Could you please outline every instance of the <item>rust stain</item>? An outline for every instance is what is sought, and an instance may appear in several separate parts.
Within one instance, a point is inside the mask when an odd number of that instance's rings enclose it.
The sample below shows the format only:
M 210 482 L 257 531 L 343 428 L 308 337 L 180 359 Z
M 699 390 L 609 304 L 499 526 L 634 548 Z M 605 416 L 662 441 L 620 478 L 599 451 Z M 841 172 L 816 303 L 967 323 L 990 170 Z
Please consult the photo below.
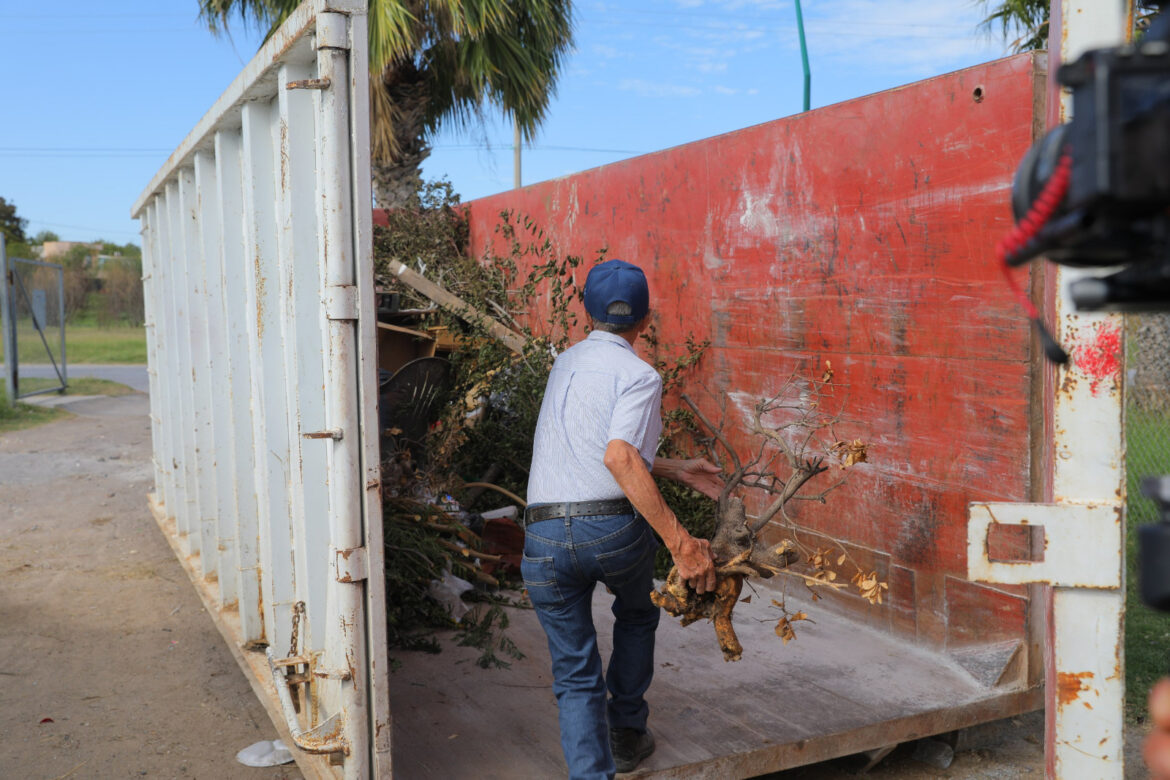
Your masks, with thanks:
M 1087 681 L 1094 677 L 1093 672 L 1086 671 L 1077 673 L 1063 672 L 1058 672 L 1058 688 L 1057 693 L 1058 705 L 1062 707 L 1067 705 L 1078 699 L 1082 691 L 1090 690 Z
M 263 333 L 264 300 L 266 284 L 266 278 L 261 271 L 261 263 L 259 245 L 255 249 L 254 261 L 256 284 L 256 312 L 257 334 L 258 338 L 262 339 Z

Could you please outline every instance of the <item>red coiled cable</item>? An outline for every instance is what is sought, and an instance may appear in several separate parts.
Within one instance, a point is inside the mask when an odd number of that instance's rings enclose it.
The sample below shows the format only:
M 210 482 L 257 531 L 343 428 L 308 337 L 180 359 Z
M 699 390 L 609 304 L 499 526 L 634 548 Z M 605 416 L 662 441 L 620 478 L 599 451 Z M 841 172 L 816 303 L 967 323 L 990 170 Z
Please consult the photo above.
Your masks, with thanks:
M 1072 158 L 1071 150 L 1066 148 L 1063 152 L 1053 173 L 1026 215 L 996 246 L 997 257 L 1008 284 L 1030 317 L 1039 322 L 1040 314 L 1013 278 L 1009 258 L 1023 249 L 1032 241 L 1060 205 L 1067 193 L 1071 177 Z

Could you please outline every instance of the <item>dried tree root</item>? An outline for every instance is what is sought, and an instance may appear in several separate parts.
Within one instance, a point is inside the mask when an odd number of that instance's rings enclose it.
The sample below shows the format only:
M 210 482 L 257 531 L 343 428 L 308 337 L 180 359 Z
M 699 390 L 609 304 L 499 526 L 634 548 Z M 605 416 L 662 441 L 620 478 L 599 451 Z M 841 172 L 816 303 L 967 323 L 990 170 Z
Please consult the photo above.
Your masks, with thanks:
M 743 651 L 732 623 L 732 614 L 739 597 L 745 575 L 769 578 L 786 566 L 796 557 L 786 546 L 772 547 L 758 543 L 755 532 L 748 526 L 742 501 L 733 497 L 726 503 L 727 509 L 721 513 L 712 544 L 716 565 L 716 589 L 712 592 L 700 595 L 686 584 L 673 566 L 661 589 L 651 594 L 652 602 L 680 620 L 684 627 L 702 618 L 713 621 L 717 639 L 726 661 L 739 661 Z

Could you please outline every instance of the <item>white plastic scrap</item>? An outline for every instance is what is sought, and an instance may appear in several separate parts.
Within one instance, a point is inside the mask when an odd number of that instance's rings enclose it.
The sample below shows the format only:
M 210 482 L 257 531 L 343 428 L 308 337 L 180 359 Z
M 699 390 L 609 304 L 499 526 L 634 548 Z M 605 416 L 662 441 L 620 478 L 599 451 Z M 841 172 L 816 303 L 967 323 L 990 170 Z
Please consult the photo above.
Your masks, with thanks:
M 428 590 L 428 594 L 440 603 L 447 607 L 455 621 L 459 622 L 471 608 L 461 599 L 461 595 L 474 587 L 471 583 L 454 575 L 448 570 L 444 570 L 442 579 L 431 580 Z
M 236 758 L 239 763 L 251 767 L 272 767 L 290 763 L 294 760 L 292 754 L 281 740 L 261 741 L 243 749 L 237 753 Z

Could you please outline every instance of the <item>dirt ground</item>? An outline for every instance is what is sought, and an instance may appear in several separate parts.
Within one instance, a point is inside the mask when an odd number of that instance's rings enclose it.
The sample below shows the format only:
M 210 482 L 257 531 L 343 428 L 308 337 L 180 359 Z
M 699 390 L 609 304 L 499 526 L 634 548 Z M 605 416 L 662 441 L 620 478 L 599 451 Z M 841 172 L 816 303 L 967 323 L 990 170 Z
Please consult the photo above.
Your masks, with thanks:
M 147 397 L 136 393 L 126 397 L 79 400 L 64 406 L 76 416 L 35 429 L 0 435 L 0 734 L 0 777 L 28 779 L 159 777 L 168 778 L 301 778 L 295 766 L 255 770 L 236 763 L 235 753 L 254 742 L 278 736 L 146 508 L 145 494 L 153 487 Z M 1042 714 L 1035 713 L 964 732 L 949 769 L 916 760 L 914 745 L 902 746 L 866 774 L 875 778 L 1043 778 Z M 768 776 L 772 780 L 856 778 L 866 761 L 857 756 Z M 1145 778 L 1140 758 L 1140 732 L 1127 738 L 1127 778 Z
M 66 778 L 301 778 L 295 767 L 249 768 L 236 762 L 235 753 L 253 743 L 278 736 L 149 513 L 145 497 L 153 482 L 147 396 L 139 395 L 78 401 L 64 406 L 77 416 L 41 427 L 0 435 L 0 734 L 0 777 L 27 780 Z

